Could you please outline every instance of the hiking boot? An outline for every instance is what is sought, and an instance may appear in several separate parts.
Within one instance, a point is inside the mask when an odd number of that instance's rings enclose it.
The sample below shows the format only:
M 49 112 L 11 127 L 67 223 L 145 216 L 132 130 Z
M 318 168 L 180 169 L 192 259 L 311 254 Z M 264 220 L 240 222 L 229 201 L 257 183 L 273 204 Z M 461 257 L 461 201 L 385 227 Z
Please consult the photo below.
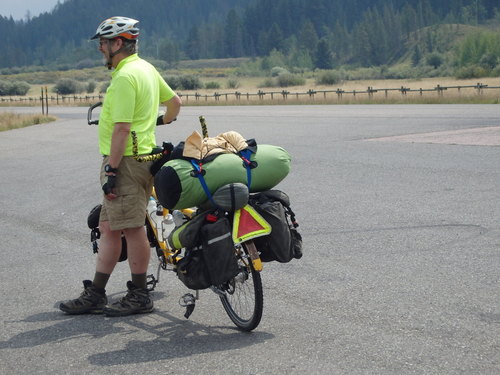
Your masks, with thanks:
M 107 298 L 104 289 L 97 289 L 90 280 L 83 280 L 84 289 L 79 298 L 65 302 L 60 304 L 59 309 L 68 314 L 99 314 L 103 313 L 103 309 L 107 303 Z
M 105 307 L 103 311 L 106 316 L 116 317 L 119 316 L 125 316 L 133 314 L 148 313 L 153 311 L 153 302 L 149 295 L 149 291 L 146 289 L 136 287 L 130 280 L 127 284 L 128 291 L 125 297 L 114 303 Z

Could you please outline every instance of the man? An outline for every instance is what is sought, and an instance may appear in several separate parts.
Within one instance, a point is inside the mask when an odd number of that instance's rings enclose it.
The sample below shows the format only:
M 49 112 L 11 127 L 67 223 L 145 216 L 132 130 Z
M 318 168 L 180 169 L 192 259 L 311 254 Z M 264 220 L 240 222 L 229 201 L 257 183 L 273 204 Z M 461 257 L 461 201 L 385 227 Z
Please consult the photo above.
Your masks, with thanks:
M 166 105 L 166 112 L 163 118 L 163 123 L 168 124 L 175 120 L 180 111 L 181 101 L 162 78 L 154 67 L 137 56 L 138 21 L 125 17 L 112 17 L 101 23 L 92 39 L 99 39 L 99 51 L 104 55 L 108 69 L 114 68 L 111 82 L 107 90 L 100 116 L 98 133 L 100 152 L 104 156 L 100 176 L 104 197 L 99 222 L 99 227 L 101 234 L 100 247 L 96 264 L 96 270 L 93 281 L 85 280 L 83 293 L 76 299 L 61 303 L 60 309 L 69 314 L 104 313 L 109 316 L 123 316 L 131 314 L 152 312 L 153 304 L 146 286 L 146 278 L 150 255 L 150 247 L 144 227 L 147 202 L 152 190 L 153 179 L 149 169 L 151 164 L 147 162 L 138 162 L 133 157 L 131 130 L 137 134 L 138 150 L 139 155 L 150 154 L 156 145 L 155 132 L 159 103 Z M 121 253 L 121 233 L 125 236 L 132 280 L 127 283 L 128 293 L 120 300 L 108 306 L 105 288 Z

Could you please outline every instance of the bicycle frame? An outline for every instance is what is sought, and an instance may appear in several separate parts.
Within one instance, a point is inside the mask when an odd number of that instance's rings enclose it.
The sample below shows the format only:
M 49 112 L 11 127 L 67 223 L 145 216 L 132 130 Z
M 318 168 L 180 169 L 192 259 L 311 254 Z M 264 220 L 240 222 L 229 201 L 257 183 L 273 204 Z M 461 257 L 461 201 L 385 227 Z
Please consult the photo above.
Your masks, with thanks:
M 166 270 L 168 265 L 175 266 L 176 264 L 182 257 L 179 252 L 170 248 L 167 241 L 168 234 L 175 228 L 172 224 L 165 235 L 158 232 L 158 222 L 154 220 L 149 212 L 146 213 L 147 221 L 147 230 L 151 232 L 153 238 L 150 238 L 150 243 L 155 245 L 160 262 L 156 278 L 152 275 L 150 275 L 152 285 L 151 290 L 154 288 L 159 281 L 159 269 L 162 268 Z M 252 267 L 258 272 L 262 271 L 263 267 L 257 250 L 252 240 L 252 239 L 261 234 L 254 234 L 252 237 L 252 231 L 244 232 L 240 229 L 234 227 L 232 231 L 238 233 L 246 238 L 246 240 L 241 242 L 245 244 L 250 259 L 252 263 Z M 161 215 L 156 213 L 163 226 L 163 224 L 171 211 L 160 206 L 155 191 L 153 187 L 151 198 L 155 200 L 158 206 L 161 207 Z M 195 213 L 194 207 L 180 210 L 187 218 L 191 218 Z M 233 221 L 233 226 L 239 224 Z M 162 232 L 165 232 L 165 228 L 162 227 Z M 234 214 L 237 215 L 239 210 Z

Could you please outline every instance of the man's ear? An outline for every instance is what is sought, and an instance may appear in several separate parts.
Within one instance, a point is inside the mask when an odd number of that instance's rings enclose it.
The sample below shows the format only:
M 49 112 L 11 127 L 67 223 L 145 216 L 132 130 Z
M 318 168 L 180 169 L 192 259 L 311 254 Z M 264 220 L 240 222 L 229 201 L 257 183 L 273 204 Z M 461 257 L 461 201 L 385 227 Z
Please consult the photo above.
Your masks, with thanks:
M 115 40 L 117 43 L 118 49 L 119 49 L 123 46 L 124 42 L 122 38 L 116 38 Z

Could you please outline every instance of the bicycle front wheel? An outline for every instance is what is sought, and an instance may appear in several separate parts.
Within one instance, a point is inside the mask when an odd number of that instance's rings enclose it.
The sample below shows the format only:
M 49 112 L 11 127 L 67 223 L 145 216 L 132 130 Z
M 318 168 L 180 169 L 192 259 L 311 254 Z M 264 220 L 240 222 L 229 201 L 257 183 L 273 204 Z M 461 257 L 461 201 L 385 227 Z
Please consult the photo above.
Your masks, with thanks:
M 244 331 L 250 331 L 256 328 L 259 324 L 261 320 L 263 311 L 263 293 L 261 277 L 259 272 L 255 271 L 249 258 L 242 254 L 238 255 L 239 273 L 231 281 L 230 279 L 220 296 L 221 301 L 224 308 L 229 317 L 238 328 Z M 243 244 L 246 253 L 247 253 L 245 244 Z

